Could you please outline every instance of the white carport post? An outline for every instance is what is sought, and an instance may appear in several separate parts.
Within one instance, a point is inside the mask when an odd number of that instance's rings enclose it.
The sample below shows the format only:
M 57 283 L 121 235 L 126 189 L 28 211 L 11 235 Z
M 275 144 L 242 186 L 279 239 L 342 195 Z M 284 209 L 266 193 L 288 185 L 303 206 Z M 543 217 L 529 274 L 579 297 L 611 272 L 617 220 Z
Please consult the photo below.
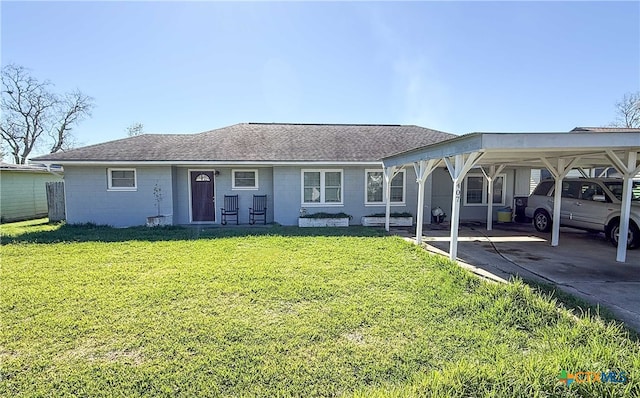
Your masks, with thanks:
M 385 213 L 385 230 L 388 232 L 390 229 L 390 201 L 391 181 L 394 177 L 397 172 L 397 167 L 395 166 L 385 167 L 383 172 L 385 184 L 385 200 L 386 204 Z
M 629 221 L 630 215 L 630 208 L 632 196 L 632 180 L 635 175 L 640 172 L 640 168 L 637 164 L 638 153 L 635 151 L 629 151 L 627 154 L 627 164 L 625 165 L 612 150 L 606 150 L 607 156 L 616 167 L 623 177 L 623 187 L 619 233 L 616 261 L 621 262 L 626 262 L 626 250 L 628 242 Z
M 568 165 L 566 165 L 566 159 L 562 158 L 559 158 L 557 164 L 557 168 L 552 165 L 545 157 L 540 157 L 541 161 L 546 165 L 549 172 L 553 175 L 555 180 L 554 195 L 554 201 L 552 221 L 552 237 L 551 246 L 558 246 L 559 240 L 559 232 L 561 212 L 561 205 L 562 183 L 564 178 L 577 162 L 580 157 L 576 157 L 570 160 Z
M 431 159 L 427 161 L 422 160 L 413 164 L 416 176 L 416 181 L 418 185 L 417 215 L 416 226 L 416 243 L 421 244 L 422 240 L 422 236 L 424 212 L 424 185 L 426 180 L 436 167 L 440 160 L 438 159 Z
M 488 183 L 487 209 L 487 231 L 492 231 L 493 211 L 493 183 L 498 174 L 504 169 L 506 165 L 501 165 L 496 168 L 495 164 L 489 167 L 489 172 L 487 173 L 484 168 L 481 168 L 482 172 L 487 179 Z
M 448 157 L 443 158 L 453 181 L 453 196 L 452 207 L 451 226 L 450 243 L 449 256 L 451 260 L 456 260 L 457 256 L 457 251 L 458 235 L 461 189 L 461 182 L 464 178 L 469 170 L 473 167 L 483 154 L 479 152 L 471 152 L 465 161 L 463 153 L 455 156 L 453 165 Z

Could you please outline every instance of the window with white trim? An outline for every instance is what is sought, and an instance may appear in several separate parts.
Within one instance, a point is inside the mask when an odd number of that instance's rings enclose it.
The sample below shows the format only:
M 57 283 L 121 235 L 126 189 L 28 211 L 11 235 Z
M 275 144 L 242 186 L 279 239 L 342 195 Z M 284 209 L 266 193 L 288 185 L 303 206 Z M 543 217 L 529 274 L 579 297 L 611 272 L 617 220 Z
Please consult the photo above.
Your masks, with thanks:
M 107 168 L 108 182 L 108 189 L 111 190 L 129 191 L 133 191 L 137 190 L 136 169 L 114 168 Z
M 252 169 L 254 170 L 232 170 L 232 189 L 258 190 L 258 170 Z
M 315 204 L 338 205 L 342 204 L 342 200 L 343 174 L 342 170 L 302 170 L 302 204 Z
M 379 170 L 365 170 L 365 185 L 366 189 L 365 196 L 365 204 L 385 204 L 384 190 L 386 185 L 383 172 Z M 390 198 L 391 196 L 391 204 L 404 204 L 406 191 L 405 190 L 405 170 L 400 170 L 391 181 Z
M 488 182 L 483 174 L 469 174 L 465 177 L 464 184 L 464 206 L 479 206 L 488 204 Z M 494 178 L 493 185 L 493 192 L 490 194 L 494 205 L 505 205 L 505 197 L 504 182 L 506 179 L 506 174 L 500 174 Z

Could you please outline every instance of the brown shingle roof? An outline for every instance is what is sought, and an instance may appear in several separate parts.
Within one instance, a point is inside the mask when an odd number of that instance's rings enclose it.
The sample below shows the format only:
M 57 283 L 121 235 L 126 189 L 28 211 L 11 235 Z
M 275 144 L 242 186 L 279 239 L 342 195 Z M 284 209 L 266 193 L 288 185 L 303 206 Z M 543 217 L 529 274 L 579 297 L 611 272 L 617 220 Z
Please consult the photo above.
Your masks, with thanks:
M 147 134 L 37 157 L 36 161 L 222 161 L 376 161 L 389 155 L 456 137 L 455 135 L 412 125 L 297 124 L 249 123 L 242 123 L 197 134 Z

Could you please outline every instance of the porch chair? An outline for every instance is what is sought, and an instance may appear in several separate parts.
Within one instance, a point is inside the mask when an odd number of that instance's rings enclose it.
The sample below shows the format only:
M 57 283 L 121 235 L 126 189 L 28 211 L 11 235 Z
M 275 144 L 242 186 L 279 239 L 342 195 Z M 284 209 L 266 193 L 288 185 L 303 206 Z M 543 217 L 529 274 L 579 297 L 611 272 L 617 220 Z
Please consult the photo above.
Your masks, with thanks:
M 256 216 L 262 216 L 263 220 L 263 224 L 266 224 L 267 210 L 267 195 L 253 195 L 253 207 L 249 207 L 249 212 L 250 224 L 255 224 L 256 220 Z
M 221 219 L 222 217 L 221 224 L 226 225 L 228 216 L 235 216 L 236 220 L 236 225 L 238 225 L 238 195 L 224 195 L 224 206 L 221 210 Z

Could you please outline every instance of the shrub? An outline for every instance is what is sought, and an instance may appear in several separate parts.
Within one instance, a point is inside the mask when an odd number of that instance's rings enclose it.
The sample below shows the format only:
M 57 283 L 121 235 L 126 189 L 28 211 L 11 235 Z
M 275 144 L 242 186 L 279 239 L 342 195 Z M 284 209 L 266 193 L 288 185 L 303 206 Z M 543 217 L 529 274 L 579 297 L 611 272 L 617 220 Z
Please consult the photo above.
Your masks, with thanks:
M 413 215 L 411 213 L 407 212 L 392 212 L 394 213 L 390 213 L 390 217 L 413 217 Z M 368 217 L 384 217 L 387 215 L 384 213 L 376 213 L 372 214 L 367 216 Z

